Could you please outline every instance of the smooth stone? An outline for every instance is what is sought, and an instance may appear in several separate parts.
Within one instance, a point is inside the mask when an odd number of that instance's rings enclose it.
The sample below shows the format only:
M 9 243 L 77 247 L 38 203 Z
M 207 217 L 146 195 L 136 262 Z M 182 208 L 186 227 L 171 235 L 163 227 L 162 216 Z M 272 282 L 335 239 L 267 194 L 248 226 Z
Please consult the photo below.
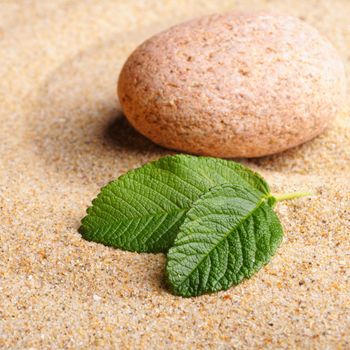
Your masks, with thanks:
M 196 154 L 225 157 L 256 157 L 276 153 L 306 142 L 322 132 L 338 114 L 345 100 L 346 86 L 344 67 L 334 47 L 311 26 L 294 17 L 262 13 L 244 14 L 233 13 L 224 15 L 211 15 L 177 25 L 154 36 L 142 44 L 129 56 L 120 74 L 118 85 L 119 99 L 128 120 L 139 132 L 158 144 L 169 148 Z

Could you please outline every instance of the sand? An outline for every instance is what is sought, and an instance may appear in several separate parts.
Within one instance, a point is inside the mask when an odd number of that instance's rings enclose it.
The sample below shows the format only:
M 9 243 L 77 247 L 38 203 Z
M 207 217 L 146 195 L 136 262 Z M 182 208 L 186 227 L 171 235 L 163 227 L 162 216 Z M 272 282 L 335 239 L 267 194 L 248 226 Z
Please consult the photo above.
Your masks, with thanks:
M 135 46 L 151 34 L 172 24 L 197 15 L 236 9 L 268 9 L 299 16 L 319 29 L 338 49 L 349 73 L 350 65 L 349 0 L 297 1 L 194 1 L 81 1 L 27 1 L 13 0 L 0 3 L 0 334 L 0 349 L 107 349 L 111 348 L 134 349 L 281 348 L 322 349 L 350 349 L 350 125 L 348 108 L 324 134 L 302 146 L 275 156 L 241 162 L 260 172 L 267 178 L 274 192 L 313 191 L 313 197 L 278 204 L 277 211 L 285 229 L 285 238 L 277 254 L 269 264 L 251 279 L 227 291 L 195 298 L 185 299 L 171 295 L 164 282 L 164 256 L 130 253 L 84 241 L 76 230 L 86 208 L 101 186 L 130 169 L 169 153 L 136 133 L 123 119 L 115 94 L 115 85 L 122 63 Z

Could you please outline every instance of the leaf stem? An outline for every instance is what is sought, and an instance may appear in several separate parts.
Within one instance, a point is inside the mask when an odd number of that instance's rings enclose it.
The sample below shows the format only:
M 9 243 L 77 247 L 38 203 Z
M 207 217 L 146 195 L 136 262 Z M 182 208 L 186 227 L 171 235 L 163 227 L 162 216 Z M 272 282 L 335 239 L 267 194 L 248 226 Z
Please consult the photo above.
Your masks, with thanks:
M 294 199 L 312 195 L 312 193 L 308 192 L 297 192 L 293 193 L 289 193 L 279 196 L 273 196 L 277 202 L 281 201 Z

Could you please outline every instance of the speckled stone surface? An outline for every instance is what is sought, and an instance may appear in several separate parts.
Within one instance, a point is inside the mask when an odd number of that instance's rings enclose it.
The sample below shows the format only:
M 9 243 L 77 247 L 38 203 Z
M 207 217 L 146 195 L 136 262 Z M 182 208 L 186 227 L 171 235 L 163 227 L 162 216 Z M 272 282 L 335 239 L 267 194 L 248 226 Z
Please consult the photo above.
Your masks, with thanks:
M 310 140 L 322 132 L 336 117 L 343 107 L 346 91 L 344 66 L 336 51 L 313 27 L 296 17 L 264 12 L 233 12 L 200 17 L 172 27 L 148 39 L 131 54 L 122 69 L 118 84 L 118 96 L 126 117 L 136 129 L 156 143 L 174 149 L 204 155 L 223 157 L 253 157 L 264 156 L 280 152 Z
M 321 31 L 339 51 L 349 73 L 350 63 L 350 2 L 346 0 L 296 1 L 251 0 L 247 1 L 62 1 L 14 1 L 0 3 L 0 285 L 0 349 L 162 349 L 167 348 L 190 349 L 264 349 L 348 349 L 350 345 L 350 239 L 350 125 L 348 109 L 329 130 L 309 143 L 276 156 L 241 161 L 265 175 L 274 192 L 312 190 L 315 196 L 277 205 L 277 210 L 285 228 L 285 240 L 274 259 L 253 278 L 228 291 L 192 299 L 183 299 L 170 294 L 164 284 L 164 256 L 128 253 L 81 240 L 77 230 L 85 209 L 102 185 L 128 170 L 169 153 L 136 133 L 125 121 L 116 107 L 115 86 L 119 70 L 129 53 L 147 37 L 170 25 L 198 15 L 229 10 L 273 10 L 301 17 Z

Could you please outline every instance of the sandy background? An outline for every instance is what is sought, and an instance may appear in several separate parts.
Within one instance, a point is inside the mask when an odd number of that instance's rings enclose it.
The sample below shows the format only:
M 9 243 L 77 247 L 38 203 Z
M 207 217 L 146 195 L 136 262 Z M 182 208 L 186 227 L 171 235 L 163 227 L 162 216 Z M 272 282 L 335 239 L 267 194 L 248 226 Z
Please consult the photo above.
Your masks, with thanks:
M 1 0 L 0 5 L 0 306 L 0 348 L 23 349 L 64 348 L 70 349 L 119 348 L 132 349 L 281 348 L 350 349 L 350 123 L 348 111 L 322 136 L 300 147 L 276 156 L 243 162 L 265 175 L 275 192 L 312 190 L 315 197 L 279 204 L 277 210 L 285 228 L 284 242 L 272 262 L 253 278 L 228 291 L 192 299 L 174 297 L 166 289 L 163 276 L 165 256 L 128 253 L 82 240 L 76 230 L 86 208 L 101 186 L 129 169 L 169 153 L 140 136 L 127 125 L 116 106 L 115 85 L 122 63 L 134 47 L 151 34 L 172 24 L 196 15 L 233 9 L 271 9 L 302 17 L 326 35 L 338 49 L 350 73 L 350 0 L 298 1 L 197 1 L 193 0 L 155 1 L 11 1 Z

